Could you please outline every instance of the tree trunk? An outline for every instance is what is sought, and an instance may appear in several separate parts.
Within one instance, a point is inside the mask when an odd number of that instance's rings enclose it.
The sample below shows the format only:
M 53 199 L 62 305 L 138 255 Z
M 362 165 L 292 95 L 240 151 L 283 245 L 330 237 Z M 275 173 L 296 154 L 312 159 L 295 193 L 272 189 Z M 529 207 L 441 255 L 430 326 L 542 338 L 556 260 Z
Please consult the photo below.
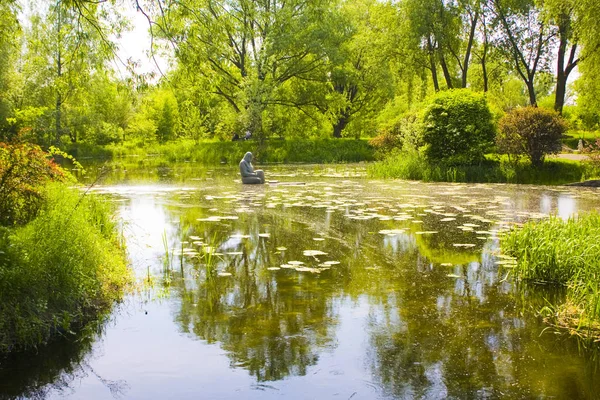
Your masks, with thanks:
M 467 87 L 467 80 L 471 51 L 474 40 L 475 32 L 477 24 L 479 17 L 479 12 L 477 11 L 474 16 L 471 23 L 471 28 L 469 33 L 469 37 L 463 63 L 462 79 L 461 84 L 462 89 Z
M 566 85 L 567 77 L 564 72 L 559 69 L 557 71 L 557 78 L 555 95 L 554 110 L 561 114 L 562 114 L 566 93 Z
M 57 5 L 57 26 L 56 24 L 57 31 L 57 42 L 56 51 L 57 59 L 56 57 L 57 65 L 57 81 L 59 81 L 62 75 L 62 61 L 61 57 L 62 53 L 61 33 L 60 33 L 62 21 L 61 20 L 61 5 Z M 62 131 L 61 122 L 61 117 L 62 97 L 61 93 L 59 89 L 57 89 L 55 107 L 55 143 L 58 147 L 60 145 L 61 129 Z
M 579 60 L 575 58 L 577 47 L 576 42 L 572 45 L 569 58 L 565 65 L 565 60 L 569 38 L 571 33 L 571 17 L 567 13 L 560 16 L 559 35 L 559 42 L 557 58 L 557 67 L 556 84 L 554 110 L 561 114 L 563 110 L 566 94 L 566 87 L 569 74 L 576 66 Z
M 433 47 L 430 36 L 429 38 L 428 36 L 428 49 L 430 66 L 432 77 L 435 92 L 436 91 L 437 92 L 440 90 L 439 85 L 437 74 L 435 59 Z
M 61 122 L 61 106 L 62 102 L 60 93 L 57 93 L 55 108 L 55 143 L 57 146 L 60 145 L 61 129 L 62 131 Z
M 530 104 L 531 106 L 536 107 L 537 107 L 537 102 L 535 90 L 533 82 L 533 79 L 529 79 L 526 83 L 529 96 Z
M 440 57 L 440 62 L 448 90 L 453 88 L 452 78 L 450 74 L 444 57 L 442 53 L 440 51 L 439 59 Z
M 488 77 L 486 62 L 486 58 L 485 53 L 481 60 L 482 73 L 483 79 L 483 91 L 486 92 L 489 90 Z
M 336 138 L 341 138 L 342 136 L 342 132 L 345 128 L 348 125 L 349 121 L 348 117 L 346 115 L 342 114 L 337 120 L 333 126 L 333 137 Z

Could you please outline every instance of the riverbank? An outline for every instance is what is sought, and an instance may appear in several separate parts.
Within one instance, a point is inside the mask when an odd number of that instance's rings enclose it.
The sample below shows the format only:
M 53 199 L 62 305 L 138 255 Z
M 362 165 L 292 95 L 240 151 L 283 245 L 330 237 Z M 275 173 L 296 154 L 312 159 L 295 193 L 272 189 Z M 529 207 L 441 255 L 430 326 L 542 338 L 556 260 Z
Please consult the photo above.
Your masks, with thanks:
M 91 195 L 84 195 L 77 190 L 68 188 L 63 184 L 49 184 L 45 189 L 43 205 L 34 219 L 22 226 L 0 227 L 0 353 L 30 349 L 47 343 L 57 337 L 67 335 L 83 327 L 88 322 L 97 318 L 121 298 L 123 289 L 130 279 L 123 246 L 111 216 L 110 204 Z
M 237 141 L 206 141 L 198 142 L 191 140 L 182 140 L 161 144 L 156 143 L 142 146 L 136 143 L 128 143 L 101 147 L 78 144 L 71 146 L 66 150 L 80 160 L 97 159 L 143 158 L 150 157 L 159 158 L 167 162 L 195 162 L 207 165 L 216 165 L 223 164 L 236 165 L 247 151 L 254 153 L 257 163 L 343 163 L 373 161 L 375 157 L 375 151 L 368 141 L 363 139 L 296 139 L 292 140 L 276 139 L 270 139 L 261 143 L 257 140 Z
M 513 273 L 521 281 L 568 287 L 566 301 L 561 304 L 551 304 L 542 310 L 550 323 L 568 329 L 572 332 L 595 340 L 600 339 L 600 289 L 598 285 L 598 277 L 600 273 L 600 214 L 594 213 L 583 214 L 565 221 L 557 217 L 553 217 L 547 220 L 527 223 L 522 227 L 508 233 L 501 242 L 502 249 L 505 254 L 515 257 L 517 263 Z
M 598 174 L 586 164 L 584 156 L 563 155 L 549 156 L 542 167 L 535 168 L 526 163 L 511 164 L 497 155 L 489 155 L 486 160 L 476 165 L 447 165 L 443 163 L 431 164 L 421 155 L 415 152 L 401 152 L 393 153 L 382 160 L 376 161 L 376 151 L 367 140 L 345 139 L 321 139 L 281 140 L 273 139 L 261 144 L 256 140 L 228 142 L 197 142 L 190 140 L 184 140 L 162 144 L 156 144 L 144 147 L 135 147 L 131 144 L 114 145 L 103 147 L 92 147 L 81 145 L 71 147 L 67 150 L 79 159 L 93 164 L 100 159 L 117 161 L 121 164 L 138 164 L 152 161 L 161 164 L 188 162 L 206 165 L 236 165 L 248 150 L 254 154 L 256 164 L 324 164 L 368 162 L 367 168 L 368 176 L 372 178 L 417 180 L 429 182 L 501 183 L 536 184 L 559 185 L 579 182 L 596 177 Z
M 495 156 L 491 156 L 477 165 L 447 165 L 443 163 L 432 164 L 421 155 L 415 152 L 399 152 L 389 156 L 383 160 L 370 164 L 367 169 L 368 176 L 374 178 L 397 179 L 418 180 L 428 182 L 496 183 L 540 184 L 557 185 L 579 182 L 594 177 L 596 173 L 579 160 L 575 160 L 559 158 L 548 158 L 540 168 L 536 168 L 526 163 L 520 163 L 512 164 L 501 161 Z

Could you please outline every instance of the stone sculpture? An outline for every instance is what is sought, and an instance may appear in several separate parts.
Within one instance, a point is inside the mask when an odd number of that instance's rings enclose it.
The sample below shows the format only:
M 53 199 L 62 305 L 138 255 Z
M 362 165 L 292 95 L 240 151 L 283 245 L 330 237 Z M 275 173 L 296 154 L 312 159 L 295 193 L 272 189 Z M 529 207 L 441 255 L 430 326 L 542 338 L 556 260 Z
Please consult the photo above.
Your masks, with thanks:
M 247 152 L 242 159 L 239 164 L 241 177 L 242 177 L 242 183 L 247 184 L 264 184 L 265 182 L 264 172 L 261 170 L 254 170 L 254 169 L 251 163 L 253 156 L 251 152 Z

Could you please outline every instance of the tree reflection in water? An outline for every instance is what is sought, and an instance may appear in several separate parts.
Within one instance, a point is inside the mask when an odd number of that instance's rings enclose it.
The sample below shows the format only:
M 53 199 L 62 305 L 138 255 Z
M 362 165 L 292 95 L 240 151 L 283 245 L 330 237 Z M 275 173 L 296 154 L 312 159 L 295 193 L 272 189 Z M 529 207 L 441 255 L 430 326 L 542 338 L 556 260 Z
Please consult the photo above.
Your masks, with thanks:
M 565 393 L 565 380 L 571 381 L 569 392 L 588 396 L 593 389 L 588 380 L 576 374 L 547 377 L 540 377 L 531 372 L 559 362 L 562 353 L 577 354 L 574 341 L 557 342 L 552 335 L 538 337 L 540 322 L 531 310 L 539 305 L 531 295 L 526 303 L 506 278 L 506 271 L 494 265 L 492 256 L 497 240 L 477 240 L 475 230 L 488 231 L 500 228 L 510 220 L 520 220 L 522 216 L 496 211 L 494 222 L 482 218 L 471 231 L 455 221 L 443 224 L 436 213 L 424 213 L 423 209 L 432 206 L 429 199 L 411 209 L 416 223 L 382 217 L 392 206 L 347 201 L 353 194 L 345 189 L 345 212 L 324 210 L 333 198 L 322 190 L 299 189 L 283 195 L 260 192 L 212 198 L 208 206 L 186 209 L 180 217 L 190 227 L 187 234 L 201 237 L 223 254 L 213 267 L 233 275 L 224 278 L 207 272 L 203 258 L 190 259 L 183 275 L 173 281 L 182 301 L 176 318 L 182 330 L 209 342 L 217 342 L 228 351 L 232 365 L 245 368 L 260 381 L 281 379 L 290 375 L 305 375 L 308 367 L 316 364 L 323 349 L 334 345 L 340 297 L 368 302 L 370 347 L 368 357 L 371 372 L 384 390 L 394 397 L 473 398 L 506 396 L 520 398 L 542 393 L 560 395 Z M 341 263 L 317 274 L 290 269 L 268 270 L 292 260 L 300 260 L 313 267 L 326 260 L 335 260 Z M 238 220 L 215 222 L 197 221 L 213 214 L 239 216 Z M 506 201 L 501 198 L 478 204 L 482 210 L 494 210 Z M 301 256 L 305 249 L 320 249 L 328 254 L 314 259 Z M 378 233 L 384 229 L 393 229 L 402 226 L 403 231 L 388 235 Z M 474 247 L 456 248 L 454 243 L 473 243 Z M 369 212 L 382 218 L 360 218 Z M 258 236 L 266 231 L 270 237 Z
M 484 185 L 422 184 L 315 178 L 305 171 L 306 185 L 249 188 L 233 183 L 233 176 L 218 178 L 222 172 L 195 174 L 203 183 L 184 191 L 161 185 L 140 187 L 126 185 L 108 190 L 133 200 L 121 209 L 138 222 L 140 240 L 129 248 L 139 273 L 155 275 L 170 295 L 149 326 L 168 324 L 173 317 L 180 332 L 192 339 L 220 345 L 233 368 L 227 371 L 247 370 L 258 382 L 270 381 L 279 392 L 309 384 L 318 389 L 330 382 L 332 392 L 363 378 L 356 387 L 394 398 L 593 398 L 600 388 L 598 363 L 580 352 L 576 341 L 549 332 L 536 313 L 556 293 L 536 287 L 515 287 L 508 274 L 510 268 L 495 265 L 499 230 L 537 215 L 541 207 L 547 212 L 557 208 L 543 198 L 567 196 L 563 190 Z M 91 346 L 81 341 L 41 358 L 55 360 L 51 366 L 38 359 L 39 371 L 15 361 L 12 365 L 30 372 L 6 373 L 6 361 L 0 361 L 0 383 L 21 376 L 1 392 L 32 397 L 60 383 L 94 371 L 87 355 Z M 193 168 L 187 165 L 182 171 L 145 171 L 152 179 L 185 182 Z M 580 209 L 596 207 L 597 195 L 577 193 Z M 196 380 L 191 371 L 180 371 L 176 361 L 163 369 Z M 99 379 L 105 386 L 127 393 L 125 384 Z M 275 269 L 294 261 L 303 261 L 300 270 L 289 268 Z M 170 253 L 167 261 L 160 241 L 164 233 Z M 305 255 L 304 250 L 320 250 L 326 255 Z M 180 340 L 177 349 L 187 349 L 187 340 Z M 134 369 L 127 378 L 142 379 Z M 168 354 L 170 342 L 161 342 Z M 339 365 L 348 361 L 357 365 Z

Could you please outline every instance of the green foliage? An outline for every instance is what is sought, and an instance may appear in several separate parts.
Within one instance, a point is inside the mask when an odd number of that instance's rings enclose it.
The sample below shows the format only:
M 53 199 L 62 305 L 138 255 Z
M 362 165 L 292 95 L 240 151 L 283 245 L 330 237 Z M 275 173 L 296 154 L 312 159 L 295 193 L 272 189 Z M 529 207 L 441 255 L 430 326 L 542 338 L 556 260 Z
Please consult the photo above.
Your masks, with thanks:
M 34 218 L 44 201 L 44 186 L 51 181 L 64 181 L 66 177 L 62 169 L 49 159 L 49 155 L 41 150 L 38 146 L 29 144 L 12 144 L 0 143 L 0 226 L 8 226 L 19 224 L 24 224 Z
M 379 153 L 382 156 L 389 155 L 392 151 L 401 149 L 406 150 L 416 150 L 422 146 L 423 142 L 421 134 L 421 126 L 417 114 L 413 112 L 406 112 L 401 117 L 393 119 L 382 125 L 377 136 L 368 141 Z
M 486 152 L 494 142 L 495 128 L 490 110 L 484 97 L 466 89 L 440 92 L 431 99 L 424 111 L 422 123 L 422 135 L 425 145 L 424 154 L 428 160 L 441 160 L 452 163 L 475 163 L 483 160 Z
M 108 38 L 118 38 L 128 22 L 117 13 L 114 2 L 37 1 L 34 10 L 23 10 L 23 34 L 18 19 L 20 3 L 9 0 L 0 6 L 0 141 L 16 137 L 45 146 L 59 142 L 106 146 L 136 140 L 141 147 L 180 139 L 207 140 L 227 140 L 248 130 L 261 139 L 277 138 L 370 137 L 378 132 L 383 135 L 373 143 L 387 152 L 406 125 L 396 120 L 428 96 L 441 90 L 460 87 L 485 92 L 486 100 L 496 109 L 504 111 L 530 103 L 555 104 L 566 91 L 557 89 L 577 64 L 582 76 L 576 83 L 577 106 L 565 112 L 577 125 L 588 130 L 598 126 L 599 72 L 598 20 L 592 14 L 599 9 L 595 0 L 483 2 L 471 0 L 444 3 L 436 0 L 389 2 L 372 0 L 325 2 L 319 0 L 278 2 L 183 0 L 163 9 L 150 7 L 146 10 L 156 23 L 151 30 L 157 45 L 175 45 L 176 66 L 155 83 L 143 74 L 135 74 L 135 62 L 128 63 L 129 77 L 123 78 L 107 66 L 115 47 Z M 459 163 L 480 161 L 485 133 L 471 144 L 462 134 L 455 134 L 450 120 L 433 122 L 450 138 L 450 151 L 437 154 L 430 145 L 431 157 Z M 559 75 L 549 73 L 548 61 L 559 58 L 554 49 L 566 56 Z M 472 119 L 463 125 L 470 130 Z
M 134 155 L 144 157 L 148 155 L 159 156 L 166 161 L 189 161 L 202 163 L 208 165 L 215 165 L 224 163 L 236 166 L 247 151 L 251 151 L 260 163 L 322 163 L 370 161 L 374 159 L 374 150 L 366 140 L 348 139 L 270 139 L 260 143 L 254 140 L 244 141 L 203 141 L 199 142 L 187 139 L 161 144 L 157 143 L 140 148 L 136 143 L 126 143 L 122 145 L 108 147 L 114 158 Z M 85 157 L 84 149 L 80 149 L 79 157 Z
M 600 138 L 597 138 L 596 141 L 588 145 L 583 148 L 583 152 L 588 158 L 584 161 L 589 167 L 589 175 L 592 177 L 596 177 L 600 176 Z
M 63 142 L 76 142 L 94 137 L 101 122 L 118 125 L 118 113 L 129 108 L 112 91 L 119 84 L 111 75 L 108 61 L 114 57 L 114 46 L 108 39 L 119 36 L 124 24 L 118 18 L 118 12 L 108 4 L 90 3 L 77 9 L 64 2 L 39 1 L 34 9 L 25 11 L 29 19 L 25 25 L 23 50 L 20 62 L 20 80 L 18 109 L 28 109 L 43 110 L 43 114 L 33 120 L 34 124 L 17 119 L 19 127 L 30 129 L 36 143 L 46 146 Z
M 567 222 L 555 216 L 545 221 L 530 222 L 506 235 L 501 242 L 503 253 L 516 257 L 518 264 L 514 271 L 516 277 L 521 280 L 540 282 L 549 282 L 568 286 L 567 303 L 560 306 L 558 315 L 569 328 L 573 327 L 582 329 L 595 327 L 597 336 L 600 322 L 600 289 L 598 285 L 598 277 L 600 273 L 600 213 L 591 213 L 570 218 Z
M 567 160 L 553 160 L 547 161 L 542 168 L 533 168 L 529 163 L 507 163 L 505 159 L 498 161 L 488 159 L 477 165 L 463 165 L 449 164 L 442 162 L 429 162 L 419 151 L 395 151 L 383 160 L 369 165 L 367 169 L 368 175 L 373 178 L 387 178 L 447 182 L 513 183 L 532 184 L 546 184 L 553 185 L 578 182 L 585 178 L 589 172 L 581 163 Z
M 161 89 L 155 89 L 145 96 L 125 131 L 125 138 L 129 140 L 134 139 L 141 145 L 154 142 L 164 143 L 176 139 L 179 133 L 179 113 L 177 100 L 174 94 L 171 90 Z
M 112 220 L 109 203 L 68 188 L 61 184 L 50 184 L 44 194 L 45 201 L 37 217 L 25 226 L 2 231 L 0 237 L 0 339 L 0 352 L 19 350 L 37 346 L 45 343 L 55 335 L 68 333 L 110 306 L 119 296 L 129 277 L 124 254 Z
M 154 118 L 156 122 L 157 128 L 156 132 L 157 138 L 160 143 L 164 143 L 168 141 L 176 138 L 178 127 L 178 111 L 177 102 L 172 93 L 166 92 L 158 92 L 157 97 L 154 102 Z
M 535 107 L 524 107 L 515 109 L 505 115 L 499 122 L 499 133 L 496 140 L 497 148 L 500 153 L 518 157 L 526 156 L 534 167 L 538 167 L 542 165 L 547 154 L 557 154 L 561 149 L 561 138 L 566 130 L 566 123 L 556 112 Z
M 15 98 L 18 91 L 17 81 L 17 66 L 19 43 L 21 32 L 17 17 L 18 11 L 16 4 L 10 1 L 5 1 L 0 4 L 0 140 L 8 138 L 10 133 L 15 133 L 11 127 L 11 123 L 6 119 L 14 117 Z

